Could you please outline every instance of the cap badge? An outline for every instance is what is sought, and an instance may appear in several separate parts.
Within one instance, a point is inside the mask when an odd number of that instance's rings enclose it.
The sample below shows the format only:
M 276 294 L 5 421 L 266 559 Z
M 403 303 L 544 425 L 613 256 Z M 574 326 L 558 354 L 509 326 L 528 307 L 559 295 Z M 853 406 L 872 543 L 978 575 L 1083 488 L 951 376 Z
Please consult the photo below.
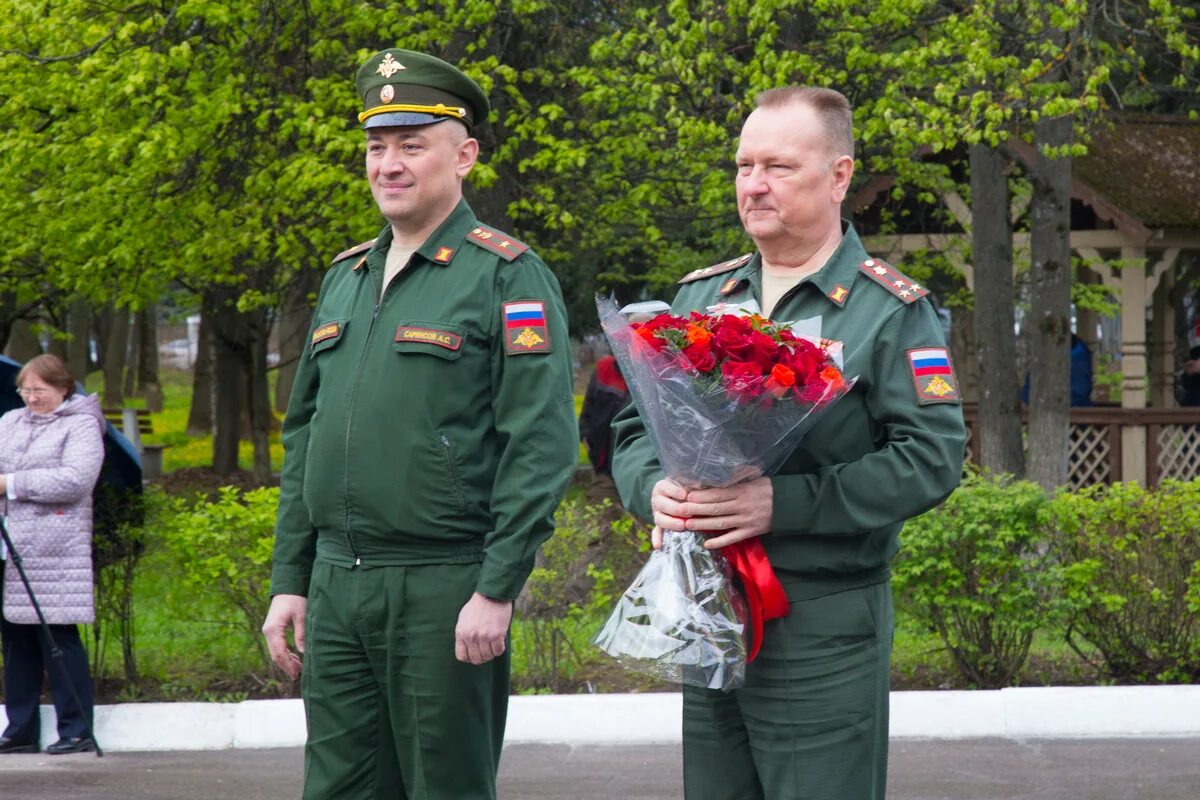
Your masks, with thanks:
M 406 68 L 394 59 L 391 53 L 387 53 L 377 69 L 377 73 L 381 75 L 385 78 L 389 78 L 397 72 Z
M 385 84 L 382 88 L 380 94 L 380 98 L 383 103 L 390 103 L 395 95 L 395 88 L 390 84 Z

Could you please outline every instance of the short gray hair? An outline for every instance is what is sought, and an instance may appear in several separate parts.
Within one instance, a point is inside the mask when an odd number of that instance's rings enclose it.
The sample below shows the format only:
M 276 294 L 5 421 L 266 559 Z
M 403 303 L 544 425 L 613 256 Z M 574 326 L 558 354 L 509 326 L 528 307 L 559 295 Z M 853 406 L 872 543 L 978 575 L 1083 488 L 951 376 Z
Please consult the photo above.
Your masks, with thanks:
M 756 96 L 757 108 L 779 108 L 791 105 L 806 105 L 813 109 L 823 122 L 828 143 L 832 154 L 854 156 L 854 141 L 851 104 L 843 94 L 833 89 L 823 87 L 789 86 L 767 90 Z

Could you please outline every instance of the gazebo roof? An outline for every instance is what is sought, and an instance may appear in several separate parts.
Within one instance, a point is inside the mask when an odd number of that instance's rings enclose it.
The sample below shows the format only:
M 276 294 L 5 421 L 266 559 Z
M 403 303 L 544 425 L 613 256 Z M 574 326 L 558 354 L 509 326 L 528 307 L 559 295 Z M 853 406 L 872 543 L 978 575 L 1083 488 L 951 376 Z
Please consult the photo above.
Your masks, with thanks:
M 1071 195 L 1109 223 L 1132 242 L 1146 242 L 1163 232 L 1200 231 L 1200 204 L 1194 196 L 1200 186 L 1200 121 L 1178 116 L 1143 114 L 1120 114 L 1094 128 L 1087 155 L 1073 159 Z M 857 216 L 871 207 L 895 184 L 892 175 L 876 175 L 847 199 L 847 207 Z M 1011 152 L 1023 162 L 1032 163 L 1035 152 L 1031 145 L 1018 138 L 1012 138 L 1006 143 Z
M 1114 118 L 1114 124 L 1095 131 L 1087 156 L 1076 158 L 1072 164 L 1074 181 L 1095 193 L 1096 198 L 1080 197 L 1094 207 L 1094 201 L 1113 206 L 1151 229 L 1200 227 L 1200 206 L 1195 195 L 1200 182 L 1200 122 L 1183 117 L 1139 114 Z

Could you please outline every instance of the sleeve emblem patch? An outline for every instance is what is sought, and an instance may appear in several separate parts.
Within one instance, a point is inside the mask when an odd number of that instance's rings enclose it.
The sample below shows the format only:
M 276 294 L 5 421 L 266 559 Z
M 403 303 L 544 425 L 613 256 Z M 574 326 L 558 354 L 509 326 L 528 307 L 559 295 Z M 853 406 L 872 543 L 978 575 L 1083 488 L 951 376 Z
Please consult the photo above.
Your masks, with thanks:
M 959 403 L 960 399 L 957 384 L 947 348 L 922 348 L 907 351 L 907 357 L 916 392 L 918 404 L 923 405 L 935 403 Z
M 502 304 L 502 315 L 505 331 L 505 350 L 508 355 L 551 351 L 550 335 L 547 326 L 545 307 L 543 301 L 511 301 Z

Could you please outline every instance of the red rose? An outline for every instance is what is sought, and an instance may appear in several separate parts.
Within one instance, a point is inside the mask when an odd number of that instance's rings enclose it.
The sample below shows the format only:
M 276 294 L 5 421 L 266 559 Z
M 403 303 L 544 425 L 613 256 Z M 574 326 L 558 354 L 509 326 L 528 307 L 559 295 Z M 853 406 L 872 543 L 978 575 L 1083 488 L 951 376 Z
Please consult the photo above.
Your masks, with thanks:
M 713 333 L 713 348 L 718 358 L 722 360 L 729 359 L 737 361 L 746 361 L 751 360 L 751 335 L 753 331 L 748 322 L 741 318 L 730 315 L 720 317 Z
M 765 371 L 770 370 L 775 363 L 779 350 L 779 346 L 771 336 L 758 331 L 754 331 L 750 333 L 749 359 L 759 364 Z
M 728 394 L 735 399 L 742 401 L 758 397 L 764 389 L 763 373 L 760 367 L 753 362 L 727 360 L 721 366 L 723 383 Z
M 683 355 L 692 368 L 702 373 L 707 373 L 714 370 L 717 363 L 710 342 L 706 340 L 693 343 L 684 348 Z

